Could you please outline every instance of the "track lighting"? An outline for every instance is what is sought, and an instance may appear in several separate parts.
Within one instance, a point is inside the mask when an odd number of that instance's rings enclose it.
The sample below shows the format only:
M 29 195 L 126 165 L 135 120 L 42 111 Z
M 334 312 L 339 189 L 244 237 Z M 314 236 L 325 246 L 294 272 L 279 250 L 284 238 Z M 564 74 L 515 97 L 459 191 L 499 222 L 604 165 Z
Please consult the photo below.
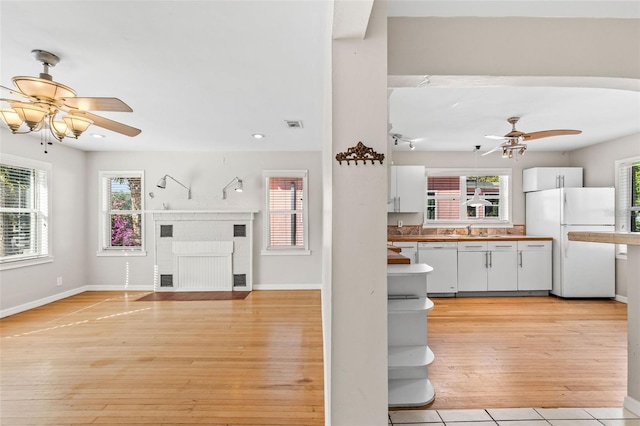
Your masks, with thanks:
M 166 179 L 169 178 L 183 187 L 188 190 L 188 199 L 191 199 L 191 189 L 178 181 L 170 175 L 166 174 L 158 181 L 157 186 L 158 188 L 165 189 L 166 187 Z
M 222 199 L 226 199 L 227 197 L 227 189 L 232 185 L 235 183 L 234 191 L 238 192 L 242 192 L 243 190 L 243 180 L 238 177 L 236 177 L 233 179 L 223 188 L 222 193 Z

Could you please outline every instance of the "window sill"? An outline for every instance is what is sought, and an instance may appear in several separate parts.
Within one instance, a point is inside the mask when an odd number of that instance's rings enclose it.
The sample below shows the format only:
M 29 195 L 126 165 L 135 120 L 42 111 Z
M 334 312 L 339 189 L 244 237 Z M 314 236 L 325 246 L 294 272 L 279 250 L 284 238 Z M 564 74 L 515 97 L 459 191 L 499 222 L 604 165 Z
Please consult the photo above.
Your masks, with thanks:
M 96 252 L 96 256 L 101 257 L 139 257 L 146 256 L 147 252 L 143 250 L 100 250 Z
M 284 255 L 288 256 L 305 255 L 310 255 L 312 251 L 308 250 L 290 250 L 286 249 L 280 250 L 264 250 L 264 248 L 261 252 L 261 255 L 267 255 L 265 256 L 276 255 Z
M 422 224 L 422 228 L 464 228 L 470 226 L 473 228 L 513 228 L 513 222 L 484 222 L 468 221 L 466 222 L 440 222 L 436 223 L 432 222 Z
M 52 263 L 54 259 L 51 255 L 50 257 L 46 257 L 31 259 L 9 261 L 4 263 L 0 263 L 0 271 L 8 270 L 13 269 L 32 266 L 42 264 L 48 263 Z

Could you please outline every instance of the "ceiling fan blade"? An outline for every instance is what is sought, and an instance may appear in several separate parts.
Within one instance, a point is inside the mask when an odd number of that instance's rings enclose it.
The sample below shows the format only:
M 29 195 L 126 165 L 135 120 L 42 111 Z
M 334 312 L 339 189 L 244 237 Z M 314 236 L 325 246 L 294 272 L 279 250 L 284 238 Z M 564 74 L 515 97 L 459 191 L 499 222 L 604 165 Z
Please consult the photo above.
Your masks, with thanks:
M 545 131 L 541 131 L 526 133 L 522 135 L 525 140 L 531 140 L 543 138 L 548 137 L 566 135 L 574 135 L 583 133 L 579 130 L 547 130 Z
M 501 144 L 486 152 L 482 154 L 481 155 L 481 156 L 485 156 L 499 150 L 503 148 L 503 144 Z
M 1 89 L 4 91 L 6 91 L 13 95 L 19 96 L 25 98 L 30 99 L 32 98 L 20 92 L 0 85 L 0 89 Z
M 62 98 L 61 101 L 68 107 L 88 111 L 106 111 L 129 112 L 134 112 L 126 103 L 117 98 L 109 97 L 70 97 L 68 98 Z
M 100 116 L 86 112 L 82 111 L 74 111 L 73 115 L 80 115 L 92 120 L 94 125 L 119 133 L 132 137 L 137 135 L 141 133 L 141 130 Z
M 489 135 L 485 135 L 485 138 L 497 140 L 508 140 L 509 138 L 505 136 Z

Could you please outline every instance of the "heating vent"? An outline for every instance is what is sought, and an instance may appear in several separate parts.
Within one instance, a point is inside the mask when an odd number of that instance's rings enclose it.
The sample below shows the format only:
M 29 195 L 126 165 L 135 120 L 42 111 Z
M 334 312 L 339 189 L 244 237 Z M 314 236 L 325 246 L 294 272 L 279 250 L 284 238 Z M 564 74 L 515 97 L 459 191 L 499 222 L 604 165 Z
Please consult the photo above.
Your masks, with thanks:
M 173 237 L 173 225 L 160 225 L 160 236 L 161 238 L 166 237 Z
M 233 231 L 233 236 L 236 237 L 246 237 L 246 225 L 242 224 L 234 224 Z
M 173 275 L 161 274 L 160 277 L 160 287 L 173 287 Z
M 246 287 L 247 285 L 246 274 L 234 274 L 233 277 L 233 286 L 236 287 Z
M 303 128 L 302 121 L 298 120 L 285 120 L 286 126 L 289 128 Z

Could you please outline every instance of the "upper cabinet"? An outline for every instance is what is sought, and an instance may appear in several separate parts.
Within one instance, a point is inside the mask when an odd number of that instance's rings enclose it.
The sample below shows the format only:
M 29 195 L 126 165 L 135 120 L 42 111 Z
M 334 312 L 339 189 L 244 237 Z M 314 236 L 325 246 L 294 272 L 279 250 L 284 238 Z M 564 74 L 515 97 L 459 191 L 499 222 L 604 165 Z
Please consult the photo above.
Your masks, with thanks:
M 523 170 L 523 192 L 527 192 L 566 187 L 583 187 L 583 169 L 580 167 L 537 167 Z
M 425 208 L 426 185 L 425 166 L 390 166 L 390 190 L 388 202 L 388 212 L 405 213 L 424 212 Z

